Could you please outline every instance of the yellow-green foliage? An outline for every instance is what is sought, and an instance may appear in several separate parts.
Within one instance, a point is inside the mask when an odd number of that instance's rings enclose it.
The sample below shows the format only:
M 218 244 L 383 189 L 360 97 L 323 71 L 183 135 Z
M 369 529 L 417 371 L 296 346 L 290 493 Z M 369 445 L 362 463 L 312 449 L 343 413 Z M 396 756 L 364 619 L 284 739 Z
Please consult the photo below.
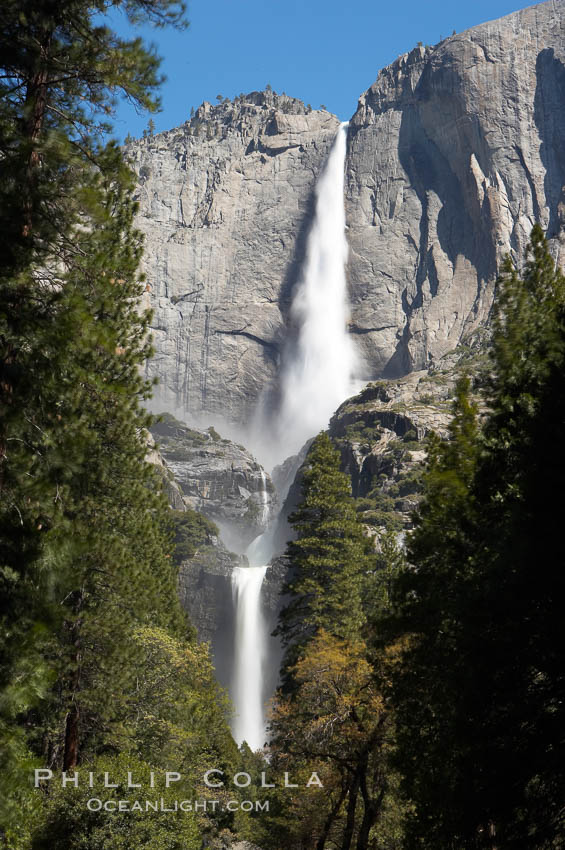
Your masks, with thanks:
M 200 850 L 202 841 L 199 817 L 192 812 L 174 811 L 175 802 L 190 798 L 185 796 L 186 790 L 175 783 L 166 789 L 164 772 L 130 755 L 100 757 L 87 768 L 95 773 L 95 785 L 91 789 L 87 783 L 87 769 L 83 768 L 78 775 L 86 780 L 78 787 L 70 786 L 63 788 L 58 773 L 49 784 L 49 793 L 37 789 L 36 794 L 44 796 L 44 825 L 36 834 L 32 846 L 34 850 L 130 850 Z M 128 801 L 130 811 L 89 811 L 87 803 L 92 799 L 104 801 Z M 145 807 L 145 800 L 159 801 L 159 807 L 173 811 L 131 811 L 132 806 L 137 799 Z M 143 784 L 141 789 L 128 788 L 128 771 L 132 774 L 132 781 Z M 118 784 L 118 788 L 104 788 L 104 775 L 107 771 L 111 783 Z M 155 788 L 150 788 L 150 773 L 153 771 Z
M 237 752 L 226 723 L 229 706 L 228 701 L 215 680 L 207 644 L 180 641 L 161 629 L 145 627 L 137 630 L 134 636 L 141 650 L 141 660 L 136 689 L 131 699 L 131 721 L 137 754 L 152 764 L 185 772 L 200 778 L 207 769 L 224 767 L 226 758 L 236 758 Z

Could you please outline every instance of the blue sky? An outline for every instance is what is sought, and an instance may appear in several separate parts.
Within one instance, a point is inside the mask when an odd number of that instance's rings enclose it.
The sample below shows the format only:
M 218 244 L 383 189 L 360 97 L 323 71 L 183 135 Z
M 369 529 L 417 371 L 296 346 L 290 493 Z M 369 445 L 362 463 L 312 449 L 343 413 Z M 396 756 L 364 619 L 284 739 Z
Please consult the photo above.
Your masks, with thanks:
M 420 42 L 434 44 L 448 35 L 533 4 L 516 0 L 476 0 L 458 3 L 434 0 L 351 0 L 348 4 L 334 0 L 188 0 L 189 29 L 184 32 L 142 29 L 139 34 L 155 43 L 163 60 L 162 70 L 168 78 L 162 89 L 163 112 L 153 117 L 158 131 L 177 126 L 189 117 L 191 106 L 197 107 L 205 100 L 215 103 L 218 93 L 231 98 L 240 93 L 262 89 L 269 83 L 275 90 L 297 97 L 317 108 L 323 104 L 343 120 L 349 119 L 355 110 L 358 96 L 373 83 L 379 70 Z M 128 132 L 138 137 L 147 125 L 149 115 L 138 115 L 128 104 L 120 104 L 115 123 L 116 134 L 121 140 Z M 128 29 L 121 24 L 119 31 L 124 35 Z

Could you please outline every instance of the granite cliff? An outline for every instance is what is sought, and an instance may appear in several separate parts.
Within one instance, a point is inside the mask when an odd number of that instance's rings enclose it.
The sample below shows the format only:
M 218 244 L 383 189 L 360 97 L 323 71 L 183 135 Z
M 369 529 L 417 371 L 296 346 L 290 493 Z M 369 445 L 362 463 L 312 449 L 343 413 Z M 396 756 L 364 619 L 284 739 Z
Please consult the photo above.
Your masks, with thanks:
M 219 525 L 225 545 L 237 552 L 243 552 L 255 537 L 264 532 L 276 509 L 277 499 L 274 486 L 269 476 L 251 454 L 241 445 L 224 438 L 211 427 L 206 431 L 192 428 L 165 412 L 151 428 L 152 436 L 157 444 L 161 458 L 165 461 L 170 481 L 165 480 L 167 493 L 174 487 L 181 494 L 183 505 L 201 513 Z
M 190 411 L 192 417 L 211 413 L 233 422 L 248 421 L 263 389 L 276 381 L 280 351 L 285 335 L 284 319 L 301 262 L 311 210 L 313 188 L 339 126 L 338 118 L 326 112 L 308 110 L 300 101 L 270 92 L 254 93 L 214 106 L 204 103 L 183 127 L 136 142 L 127 149 L 139 176 L 139 226 L 146 236 L 145 267 L 148 283 L 147 298 L 155 313 L 153 331 L 156 353 L 148 367 L 149 374 L 160 379 L 159 393 L 164 406 Z
M 557 255 L 563 251 L 565 157 L 565 2 L 551 0 L 443 40 L 433 47 L 417 47 L 380 72 L 375 83 L 362 95 L 350 123 L 346 164 L 346 205 L 350 251 L 348 276 L 351 305 L 350 329 L 364 354 L 366 378 L 397 377 L 430 366 L 489 317 L 498 262 L 507 251 L 519 260 L 535 219 L 548 229 Z M 196 418 L 248 422 L 262 393 L 276 387 L 281 349 L 288 335 L 290 297 L 299 272 L 312 211 L 312 191 L 338 127 L 338 119 L 324 111 L 312 111 L 295 99 L 269 91 L 249 94 L 214 106 L 204 103 L 183 127 L 129 144 L 128 151 L 139 176 L 139 225 L 146 235 L 147 300 L 155 310 L 154 331 L 156 353 L 147 370 L 160 378 L 161 401 Z
M 456 35 L 431 48 L 417 47 L 380 72 L 376 82 L 362 96 L 350 124 L 346 198 L 349 226 L 351 296 L 353 301 L 352 331 L 358 333 L 373 373 L 395 376 L 423 368 L 448 351 L 488 317 L 498 265 L 507 252 L 520 262 L 533 224 L 538 220 L 554 240 L 556 253 L 561 253 L 563 243 L 565 164 L 565 4 L 560 0 L 551 0 Z

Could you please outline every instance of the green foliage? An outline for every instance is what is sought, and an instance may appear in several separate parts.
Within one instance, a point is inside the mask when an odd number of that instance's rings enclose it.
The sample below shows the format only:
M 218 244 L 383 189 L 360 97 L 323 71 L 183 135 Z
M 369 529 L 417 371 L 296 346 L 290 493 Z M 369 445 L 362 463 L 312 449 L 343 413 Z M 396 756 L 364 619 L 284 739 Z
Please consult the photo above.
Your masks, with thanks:
M 153 49 L 145 48 L 140 38 L 122 39 L 95 15 L 109 11 L 116 4 L 110 0 L 53 3 L 48 0 L 4 0 L 0 10 L 0 188 L 0 225 L 4 236 L 0 253 L 0 277 L 23 271 L 29 264 L 45 258 L 61 241 L 67 230 L 69 219 L 75 212 L 74 193 L 77 169 L 88 168 L 98 155 L 100 133 L 108 128 L 107 118 L 114 112 L 116 94 L 124 94 L 139 107 L 153 111 L 158 108 L 159 60 Z M 131 20 L 183 26 L 184 5 L 177 0 L 124 0 L 121 5 Z
M 136 274 L 140 240 L 131 226 L 134 211 L 129 176 L 118 183 L 119 170 L 109 186 L 94 173 L 84 188 L 89 211 L 96 220 L 96 228 L 74 233 L 78 261 L 68 266 L 53 323 L 45 329 L 53 374 L 36 393 L 39 406 L 24 405 L 13 414 L 26 416 L 37 435 L 5 460 L 4 489 L 17 513 L 25 512 L 41 531 L 42 547 L 33 568 L 49 583 L 47 591 L 52 598 L 47 631 L 36 641 L 58 684 L 41 709 L 43 733 L 50 738 L 58 759 L 71 767 L 80 756 L 109 743 L 120 747 L 122 718 L 129 688 L 135 677 L 138 651 L 132 636 L 134 623 L 152 623 L 181 634 L 186 629 L 180 607 L 174 604 L 177 580 L 171 563 L 167 508 L 152 466 L 146 463 L 144 430 L 150 419 L 140 406 L 150 389 L 139 375 L 139 366 L 149 353 L 146 332 L 149 315 L 139 313 L 135 299 L 141 289 Z M 47 602 L 20 579 L 28 614 L 15 626 L 14 639 L 29 617 L 38 616 Z M 29 457 L 34 477 L 21 485 L 21 468 Z M 2 525 L 5 536 L 9 528 L 6 520 Z
M 207 646 L 193 641 L 188 643 L 175 638 L 162 629 L 143 627 L 134 632 L 134 638 L 141 651 L 139 670 L 135 690 L 130 697 L 128 723 L 137 755 L 148 763 L 167 769 L 174 765 L 175 769 L 200 779 L 208 768 L 229 769 L 236 757 L 236 749 L 225 722 L 229 709 L 227 698 L 221 693 L 216 681 Z
M 357 633 L 363 624 L 361 599 L 362 579 L 366 566 L 370 545 L 356 514 L 348 477 L 340 471 L 340 454 L 333 446 L 327 434 L 323 431 L 313 442 L 308 454 L 303 472 L 303 500 L 289 520 L 297 533 L 297 539 L 289 544 L 287 553 L 291 566 L 291 577 L 285 590 L 290 599 L 281 615 L 279 631 L 286 645 L 302 642 L 321 628 L 325 628 L 337 637 L 351 636 Z
M 378 536 L 378 551 L 373 570 L 368 574 L 366 582 L 365 604 L 368 620 L 374 630 L 372 643 L 382 639 L 379 629 L 384 620 L 388 618 L 396 609 L 396 586 L 406 570 L 406 560 L 404 552 L 398 542 L 397 535 L 394 530 L 387 529 Z
M 181 452 L 183 451 L 183 443 L 191 447 L 205 445 L 208 440 L 205 433 L 192 429 L 184 423 L 176 419 L 172 414 L 166 413 L 160 413 L 151 427 L 151 431 L 154 436 L 162 438 L 162 442 L 166 442 L 170 452 L 177 440 L 180 444 L 174 448 Z
M 169 513 L 157 471 L 145 460 L 150 419 L 143 406 L 151 391 L 140 368 L 151 352 L 148 334 L 150 315 L 138 306 L 144 284 L 138 270 L 142 247 L 135 227 L 134 177 L 124 163 L 118 145 L 98 143 L 116 93 L 123 92 L 140 107 L 157 108 L 158 58 L 137 39 L 126 42 L 105 26 L 99 15 L 119 4 L 133 21 L 181 24 L 183 6 L 175 0 L 137 0 L 57 3 L 8 0 L 0 8 L 0 216 L 4 237 L 0 254 L 0 788 L 0 833 L 10 847 L 200 847 L 202 827 L 191 816 L 168 820 L 146 817 L 88 815 L 82 794 L 52 793 L 44 798 L 25 783 L 32 763 L 71 770 L 111 762 L 122 775 L 137 751 L 158 765 L 164 756 L 198 768 L 202 757 L 229 760 L 233 747 L 225 722 L 226 704 L 214 685 L 206 648 L 197 646 L 178 602 Z M 197 545 L 210 528 L 194 517 L 177 528 L 181 546 Z
M 345 433 L 345 438 L 352 442 L 369 443 L 369 444 L 378 442 L 383 433 L 383 429 L 379 424 L 373 425 L 368 425 L 361 419 L 357 422 L 346 426 Z
M 407 847 L 440 849 L 456 847 L 543 848 L 562 846 L 564 831 L 562 803 L 565 787 L 562 729 L 565 685 L 560 648 L 565 640 L 561 603 L 565 590 L 562 569 L 556 568 L 555 553 L 560 547 L 560 506 L 550 494 L 562 492 L 565 484 L 565 456 L 559 435 L 565 416 L 565 279 L 554 263 L 540 227 L 534 227 L 522 277 L 508 259 L 499 280 L 491 344 L 492 375 L 484 389 L 489 413 L 479 434 L 476 411 L 469 399 L 469 382 L 462 380 L 457 389 L 449 442 L 431 441 L 424 497 L 409 548 L 409 559 L 416 569 L 405 571 L 399 584 L 403 616 L 401 627 L 411 636 L 396 687 L 400 751 L 408 792 L 416 804 Z
M 211 544 L 213 538 L 217 538 L 219 534 L 218 528 L 213 522 L 194 510 L 188 509 L 184 511 L 172 511 L 172 517 L 174 528 L 174 543 L 175 547 L 173 559 L 177 567 L 184 561 L 193 558 L 200 548 Z
M 404 562 L 392 534 L 384 534 L 378 556 L 357 516 L 347 476 L 340 471 L 340 455 L 323 431 L 312 443 L 303 472 L 303 501 L 290 519 L 298 533 L 297 539 L 286 548 L 292 574 L 286 589 L 290 599 L 281 616 L 279 628 L 287 647 L 283 670 L 283 686 L 275 699 L 271 724 L 271 765 L 276 769 L 292 767 L 293 775 L 305 777 L 316 770 L 325 787 L 287 796 L 276 795 L 274 811 L 258 834 L 269 848 L 309 846 L 322 850 L 326 846 L 365 848 L 369 846 L 399 847 L 405 805 L 398 793 L 398 776 L 390 764 L 394 745 L 394 718 L 389 706 L 390 671 L 399 656 L 398 649 L 386 641 L 380 625 L 392 606 L 391 587 Z
M 176 799 L 186 799 L 185 794 L 180 795 L 178 784 L 166 788 L 164 772 L 129 754 L 117 756 L 102 756 L 88 767 L 94 772 L 99 785 L 90 789 L 86 782 L 77 788 L 70 786 L 62 789 L 59 774 L 54 775 L 44 802 L 45 811 L 43 824 L 37 832 L 31 846 L 32 850 L 49 850 L 60 847 L 70 850 L 126 850 L 133 847 L 149 850 L 200 850 L 202 843 L 200 826 L 196 814 L 174 809 Z M 89 811 L 87 801 L 95 799 L 115 806 L 114 811 Z M 168 812 L 145 810 L 145 800 L 161 802 L 161 798 Z M 128 771 L 135 781 L 143 785 L 142 789 L 128 789 Z M 105 771 L 117 788 L 101 788 Z M 128 810 L 118 811 L 119 800 L 128 801 Z M 150 788 L 150 773 L 155 773 L 155 788 Z M 142 812 L 134 808 L 136 801 L 143 807 Z

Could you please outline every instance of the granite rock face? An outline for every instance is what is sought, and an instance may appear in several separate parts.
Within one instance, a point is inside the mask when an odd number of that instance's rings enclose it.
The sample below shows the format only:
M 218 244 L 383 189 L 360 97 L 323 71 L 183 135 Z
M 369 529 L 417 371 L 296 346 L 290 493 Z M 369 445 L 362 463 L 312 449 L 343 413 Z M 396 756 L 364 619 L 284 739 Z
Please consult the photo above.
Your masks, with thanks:
M 227 550 L 221 541 L 217 539 L 200 551 L 191 559 L 182 562 L 179 573 L 179 594 L 181 602 L 197 631 L 199 639 L 209 643 L 217 677 L 222 686 L 229 688 L 233 661 L 233 651 L 235 626 L 231 578 L 234 567 L 246 564 L 246 559 Z
M 189 122 L 174 130 L 133 143 L 126 150 L 139 177 L 139 214 L 137 224 L 146 236 L 145 267 L 148 283 L 147 300 L 155 312 L 153 331 L 156 354 L 148 366 L 149 375 L 158 377 L 163 400 L 191 413 L 192 418 L 209 413 L 233 421 L 249 421 L 261 391 L 276 378 L 290 294 L 300 268 L 313 199 L 312 191 L 340 124 L 329 112 L 307 110 L 301 102 L 272 92 L 254 93 L 214 106 L 204 103 Z
M 146 461 L 153 464 L 161 480 L 164 492 L 167 498 L 170 508 L 177 511 L 186 511 L 186 506 L 183 495 L 182 490 L 159 450 L 152 434 L 147 432 L 146 437 L 148 449 L 146 457 Z
M 167 467 L 182 492 L 185 505 L 199 511 L 219 525 L 226 545 L 237 552 L 243 552 L 256 536 L 263 533 L 276 508 L 277 499 L 274 487 L 269 476 L 247 450 L 242 446 L 222 437 L 212 428 L 206 431 L 191 428 L 168 414 L 161 414 L 161 420 L 152 427 L 152 432 Z
M 464 375 L 469 384 L 470 396 L 480 417 L 485 411 L 484 402 L 478 391 L 492 368 L 488 353 L 489 331 L 480 329 L 467 337 L 463 343 L 440 359 L 429 369 L 411 373 L 399 379 L 387 379 L 368 384 L 362 391 L 342 404 L 330 420 L 329 433 L 341 456 L 341 469 L 351 478 L 351 487 L 357 510 L 369 534 L 378 538 L 384 528 L 401 532 L 413 527 L 413 511 L 418 507 L 423 490 L 423 478 L 427 456 L 427 437 L 432 433 L 443 439 L 447 439 L 458 382 Z
M 350 253 L 348 276 L 352 309 L 350 328 L 363 352 L 367 378 L 396 377 L 427 367 L 488 318 L 499 261 L 508 250 L 519 262 L 535 219 L 550 231 L 556 254 L 564 256 L 565 205 L 565 2 L 551 0 L 453 36 L 430 48 L 418 47 L 395 60 L 362 96 L 350 124 L 346 168 L 346 208 Z M 139 226 L 146 235 L 147 300 L 154 309 L 155 355 L 147 370 L 160 378 L 163 400 L 196 417 L 222 417 L 232 422 L 249 422 L 261 394 L 276 385 L 281 348 L 288 336 L 288 308 L 301 263 L 312 213 L 313 189 L 338 128 L 338 119 L 326 112 L 310 111 L 294 99 L 263 91 L 214 106 L 204 103 L 189 122 L 177 129 L 133 143 L 126 149 L 139 176 Z
M 508 251 L 520 263 L 533 224 L 538 219 L 555 240 L 555 251 L 560 254 L 563 240 L 565 167 L 565 3 L 551 0 L 448 38 L 432 48 L 417 47 L 380 72 L 376 82 L 360 98 L 358 108 L 350 123 L 346 198 L 350 248 L 350 279 L 353 304 L 352 329 L 357 334 L 372 373 L 396 376 L 423 368 L 454 347 L 462 337 L 488 318 L 499 262 Z

